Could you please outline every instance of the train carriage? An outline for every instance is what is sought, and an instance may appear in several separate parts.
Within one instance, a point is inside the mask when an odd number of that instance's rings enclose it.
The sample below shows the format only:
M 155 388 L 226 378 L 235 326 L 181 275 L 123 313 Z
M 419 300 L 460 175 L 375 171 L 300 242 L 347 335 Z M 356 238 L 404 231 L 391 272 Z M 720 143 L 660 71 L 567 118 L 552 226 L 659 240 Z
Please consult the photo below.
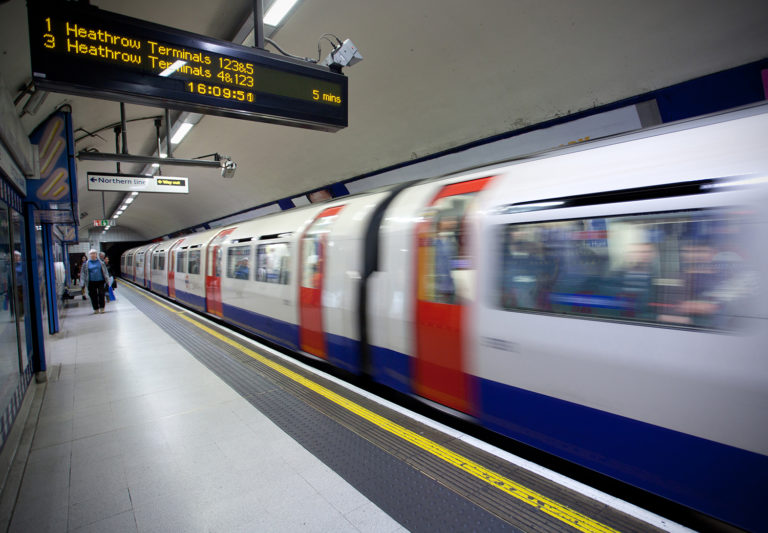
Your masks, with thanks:
M 176 243 L 183 239 L 174 239 L 161 242 L 154 249 L 151 255 L 150 278 L 150 289 L 158 294 L 169 297 L 169 268 L 170 264 L 169 257 L 169 253 Z
M 173 249 L 174 280 L 173 287 L 175 298 L 181 302 L 199 311 L 207 312 L 206 299 L 206 282 L 205 277 L 206 269 L 205 262 L 208 242 L 222 229 L 215 229 L 189 235 Z
M 147 267 L 146 263 L 146 251 L 155 246 L 155 243 L 144 245 L 135 249 L 132 255 L 132 266 L 129 274 L 132 276 L 132 281 L 143 287 L 146 286 Z
M 693 129 L 685 126 L 624 137 L 601 146 L 511 166 L 479 199 L 482 216 L 478 262 L 479 297 L 475 319 L 472 374 L 478 402 L 475 412 L 481 423 L 501 433 L 688 506 L 746 525 L 758 503 L 759 485 L 768 480 L 768 360 L 768 300 L 766 291 L 768 216 L 768 152 L 764 148 L 768 114 L 745 117 Z M 740 486 L 740 492 L 722 493 L 723 486 Z
M 297 243 L 302 229 L 319 208 L 310 208 L 272 215 L 240 224 L 222 243 L 221 262 L 217 268 L 221 277 L 221 316 L 226 320 L 292 350 L 298 350 L 300 346 L 298 320 L 298 293 L 295 279 L 298 271 Z

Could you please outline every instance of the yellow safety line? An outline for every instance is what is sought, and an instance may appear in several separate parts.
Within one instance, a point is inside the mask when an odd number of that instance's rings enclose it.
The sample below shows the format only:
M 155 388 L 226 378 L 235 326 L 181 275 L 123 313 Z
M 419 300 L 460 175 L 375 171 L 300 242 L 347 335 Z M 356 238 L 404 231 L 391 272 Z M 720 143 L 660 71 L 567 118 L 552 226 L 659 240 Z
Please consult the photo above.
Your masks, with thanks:
M 158 305 L 177 314 L 182 318 L 205 332 L 298 383 L 304 386 L 383 429 L 409 442 L 464 471 L 480 479 L 514 497 L 571 526 L 580 531 L 591 533 L 602 533 L 618 531 L 563 505 L 491 470 L 387 419 L 271 360 L 251 349 L 206 326 L 193 318 L 183 311 L 177 311 L 154 298 L 142 293 L 146 297 Z

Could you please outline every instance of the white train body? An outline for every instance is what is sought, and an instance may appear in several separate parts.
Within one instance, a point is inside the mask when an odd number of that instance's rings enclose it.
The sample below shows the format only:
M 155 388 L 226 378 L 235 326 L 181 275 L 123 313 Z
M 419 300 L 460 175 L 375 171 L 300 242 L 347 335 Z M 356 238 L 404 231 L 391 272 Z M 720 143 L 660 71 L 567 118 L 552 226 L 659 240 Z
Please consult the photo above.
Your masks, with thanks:
M 151 289 L 286 347 L 327 360 L 331 364 L 470 415 L 480 424 L 505 435 L 747 529 L 760 528 L 760 489 L 768 479 L 768 176 L 768 107 L 764 106 L 579 146 L 510 164 L 338 199 L 128 251 L 120 261 L 124 276 L 145 287 L 144 254 L 151 251 Z M 741 491 L 722 490 L 737 484 Z

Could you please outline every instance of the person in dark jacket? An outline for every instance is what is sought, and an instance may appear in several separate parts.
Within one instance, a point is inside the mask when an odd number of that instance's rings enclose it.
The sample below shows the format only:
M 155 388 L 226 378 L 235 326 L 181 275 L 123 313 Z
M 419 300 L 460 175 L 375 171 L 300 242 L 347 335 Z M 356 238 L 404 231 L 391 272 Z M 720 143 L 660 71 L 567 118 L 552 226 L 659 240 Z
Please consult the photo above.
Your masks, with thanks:
M 94 312 L 94 314 L 99 313 L 104 313 L 105 301 L 105 288 L 109 278 L 109 274 L 105 264 L 99 259 L 97 250 L 91 249 L 89 252 L 90 259 L 86 262 L 82 270 L 83 284 L 88 290 Z

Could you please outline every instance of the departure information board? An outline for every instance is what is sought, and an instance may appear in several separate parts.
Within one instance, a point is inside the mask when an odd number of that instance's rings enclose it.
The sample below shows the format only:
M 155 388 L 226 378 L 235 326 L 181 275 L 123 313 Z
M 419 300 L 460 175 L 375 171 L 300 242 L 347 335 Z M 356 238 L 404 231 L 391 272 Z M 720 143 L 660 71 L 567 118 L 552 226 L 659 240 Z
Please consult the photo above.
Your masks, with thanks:
M 36 86 L 47 90 L 190 111 L 331 131 L 346 127 L 348 123 L 347 78 L 324 67 L 213 39 L 101 10 L 92 6 L 61 2 L 29 0 L 28 10 L 32 74 Z

